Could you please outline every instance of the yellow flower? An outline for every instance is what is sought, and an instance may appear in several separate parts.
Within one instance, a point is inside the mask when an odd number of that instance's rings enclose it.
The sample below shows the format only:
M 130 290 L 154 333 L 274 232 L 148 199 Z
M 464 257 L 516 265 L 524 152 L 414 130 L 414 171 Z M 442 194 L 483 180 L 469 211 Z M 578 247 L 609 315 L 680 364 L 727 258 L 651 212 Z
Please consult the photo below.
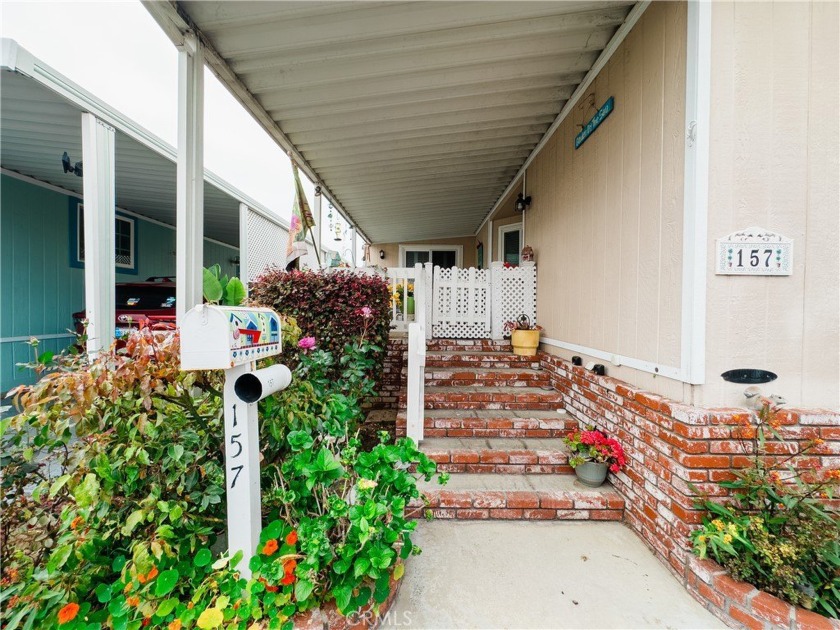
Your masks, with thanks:
M 723 522 L 719 519 L 716 519 L 712 521 L 712 523 L 718 531 L 722 531 L 725 527 Z
M 737 532 L 737 526 L 735 523 L 732 523 L 728 524 L 727 529 L 730 534 L 735 535 Z
M 724 542 L 728 544 L 732 542 L 733 538 L 732 535 L 728 534 L 725 534 L 723 538 Z
M 705 543 L 707 539 L 708 538 L 704 535 L 700 535 L 697 540 L 701 543 Z
M 374 489 L 378 485 L 376 481 L 362 478 L 363 479 L 359 479 L 358 484 L 359 489 L 364 490 Z

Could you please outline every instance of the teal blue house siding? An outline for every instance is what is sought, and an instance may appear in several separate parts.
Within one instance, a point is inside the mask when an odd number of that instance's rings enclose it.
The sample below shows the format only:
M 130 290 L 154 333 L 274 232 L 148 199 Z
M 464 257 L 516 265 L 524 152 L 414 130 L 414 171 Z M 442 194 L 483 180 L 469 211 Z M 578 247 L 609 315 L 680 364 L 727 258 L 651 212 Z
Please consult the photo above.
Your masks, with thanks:
M 33 351 L 25 341 L 12 341 L 16 338 L 40 337 L 39 352 L 50 351 L 57 352 L 68 347 L 72 341 L 72 313 L 84 309 L 84 269 L 71 265 L 72 224 L 71 214 L 79 202 L 77 198 L 5 175 L 0 175 L 0 392 L 5 392 L 18 384 L 32 382 L 34 374 L 16 368 L 17 363 L 31 361 Z M 137 282 L 152 276 L 175 276 L 175 229 L 138 218 L 135 223 L 137 273 L 116 273 L 117 282 Z M 236 266 L 229 261 L 238 255 L 238 249 L 205 240 L 204 255 L 206 265 L 218 262 L 228 275 L 236 275 Z

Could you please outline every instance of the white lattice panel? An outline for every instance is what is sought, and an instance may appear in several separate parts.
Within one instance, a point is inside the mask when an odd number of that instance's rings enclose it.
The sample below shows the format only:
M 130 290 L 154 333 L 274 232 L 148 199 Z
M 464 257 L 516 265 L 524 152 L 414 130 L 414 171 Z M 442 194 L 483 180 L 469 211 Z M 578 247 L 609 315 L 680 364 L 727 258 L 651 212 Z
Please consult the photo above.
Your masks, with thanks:
M 247 225 L 247 281 L 252 282 L 270 267 L 284 268 L 286 263 L 286 250 L 288 238 L 288 232 L 279 224 L 248 208 L 246 219 Z
M 492 336 L 497 339 L 502 338 L 504 324 L 508 321 L 514 321 L 522 315 L 526 315 L 532 323 L 536 323 L 536 267 L 532 265 L 523 265 L 518 267 L 508 268 L 498 265 L 492 268 L 492 281 L 493 285 L 492 296 Z
M 490 277 L 487 270 L 453 268 L 449 269 L 435 267 L 433 285 L 434 296 L 433 313 L 433 333 L 436 338 L 485 338 L 490 336 Z

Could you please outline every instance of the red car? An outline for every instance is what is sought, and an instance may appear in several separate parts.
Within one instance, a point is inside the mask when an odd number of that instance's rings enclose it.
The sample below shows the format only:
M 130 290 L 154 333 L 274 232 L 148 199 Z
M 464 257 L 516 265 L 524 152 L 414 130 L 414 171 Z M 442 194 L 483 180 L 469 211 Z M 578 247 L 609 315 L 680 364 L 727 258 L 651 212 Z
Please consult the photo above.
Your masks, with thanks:
M 125 283 L 117 283 L 115 289 L 115 336 L 118 340 L 132 330 L 149 326 L 159 329 L 174 329 L 176 322 L 176 292 L 174 279 L 170 277 L 150 277 L 145 282 Z M 84 331 L 83 322 L 86 316 L 85 310 L 73 313 L 75 331 L 81 335 Z

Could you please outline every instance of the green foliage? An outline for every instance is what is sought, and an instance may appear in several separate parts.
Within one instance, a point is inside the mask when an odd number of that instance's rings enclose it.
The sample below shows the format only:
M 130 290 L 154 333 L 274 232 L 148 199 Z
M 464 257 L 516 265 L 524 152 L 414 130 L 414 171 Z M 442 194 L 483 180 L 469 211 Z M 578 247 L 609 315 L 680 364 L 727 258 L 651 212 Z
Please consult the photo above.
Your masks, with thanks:
M 754 427 L 749 421 L 733 428 L 732 433 L 746 454 L 751 454 L 749 467 L 734 471 L 734 480 L 719 483 L 731 492 L 731 501 L 723 502 L 706 499 L 701 504 L 708 512 L 702 526 L 690 534 L 695 553 L 702 558 L 710 554 L 736 577 L 785 600 L 830 617 L 840 617 L 840 514 L 826 506 L 825 499 L 832 499 L 840 474 L 836 471 L 802 470 L 796 467 L 798 458 L 821 445 L 822 440 L 815 440 L 800 447 L 783 439 L 775 410 L 767 402 L 759 413 Z M 787 453 L 784 457 L 770 453 Z
M 242 304 L 246 297 L 246 291 L 244 286 L 238 277 L 229 278 L 226 274 L 222 274 L 220 265 L 215 264 L 209 268 L 204 268 L 203 273 L 203 295 L 206 302 L 213 304 L 222 304 L 228 306 L 238 306 Z
M 336 272 L 292 271 L 270 270 L 251 284 L 250 298 L 253 303 L 272 308 L 279 313 L 295 318 L 304 337 L 314 337 L 318 348 L 330 352 L 335 357 L 341 357 L 347 344 L 365 335 L 370 345 L 372 363 L 368 375 L 375 383 L 380 378 L 384 359 L 384 350 L 387 345 L 391 313 L 389 289 L 384 279 L 377 276 L 362 275 L 348 271 Z M 291 364 L 297 363 L 297 350 L 284 342 L 284 360 Z M 330 378 L 339 378 L 343 367 L 338 362 L 328 368 Z M 370 310 L 369 318 L 359 317 L 361 310 L 366 308 Z
M 70 629 L 163 627 L 172 628 L 292 628 L 292 615 L 333 600 L 344 613 L 383 602 L 389 593 L 389 580 L 403 575 L 403 559 L 419 551 L 409 539 L 415 525 L 406 505 L 418 498 L 417 478 L 432 479 L 436 466 L 409 440 L 379 444 L 369 452 L 361 451 L 355 428 L 361 417 L 361 399 L 371 392 L 372 347 L 364 336 L 369 324 L 362 321 L 362 337 L 346 345 L 340 358 L 320 349 L 303 354 L 290 388 L 261 402 L 264 510 L 270 521 L 262 534 L 260 552 L 248 561 L 254 575 L 247 581 L 233 568 L 242 558 L 217 558 L 212 551 L 225 527 L 220 373 L 184 373 L 178 369 L 178 336 L 142 330 L 129 337 L 124 350 L 102 353 L 95 361 L 64 355 L 50 358 L 51 368 L 36 385 L 18 390 L 16 402 L 22 412 L 4 425 L 4 507 L 0 601 L 6 615 L 4 629 L 61 627 Z M 340 370 L 339 380 L 327 376 L 334 369 Z

